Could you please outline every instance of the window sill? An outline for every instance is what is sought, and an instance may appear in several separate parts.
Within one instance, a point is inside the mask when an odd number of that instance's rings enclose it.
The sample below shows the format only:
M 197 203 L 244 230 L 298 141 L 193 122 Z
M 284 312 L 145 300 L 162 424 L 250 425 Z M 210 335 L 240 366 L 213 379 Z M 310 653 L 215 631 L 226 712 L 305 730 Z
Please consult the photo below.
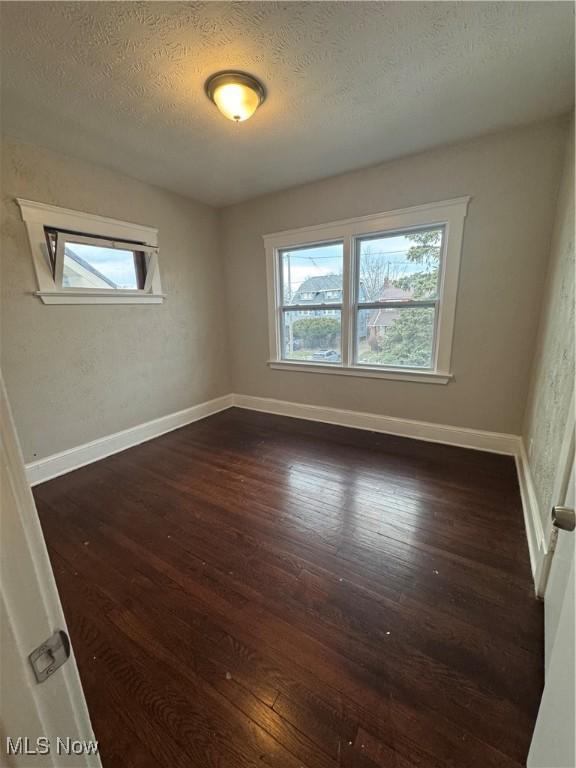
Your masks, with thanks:
M 388 369 L 382 369 L 366 367 L 345 367 L 332 364 L 291 362 L 287 361 L 268 361 L 269 368 L 276 370 L 288 370 L 307 373 L 334 374 L 339 375 L 413 382 L 437 384 L 446 384 L 453 379 L 452 374 L 435 371 L 428 371 Z
M 44 304 L 70 304 L 74 305 L 85 304 L 159 304 L 163 303 L 165 296 L 164 294 L 141 293 L 122 293 L 116 290 L 109 293 L 101 293 L 65 290 L 67 291 L 37 291 L 34 295 L 39 297 Z

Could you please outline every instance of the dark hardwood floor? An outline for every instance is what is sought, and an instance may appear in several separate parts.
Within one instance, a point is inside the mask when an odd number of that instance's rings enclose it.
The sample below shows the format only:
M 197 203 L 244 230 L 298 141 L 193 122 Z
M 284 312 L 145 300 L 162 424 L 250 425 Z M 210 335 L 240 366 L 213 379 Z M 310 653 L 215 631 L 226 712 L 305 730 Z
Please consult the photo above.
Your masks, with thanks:
M 534 599 L 514 461 L 507 457 L 232 409 L 34 488 L 34 492 L 105 767 L 242 768 L 246 766 L 378 768 L 510 768 L 524 765 L 542 686 L 542 606 Z

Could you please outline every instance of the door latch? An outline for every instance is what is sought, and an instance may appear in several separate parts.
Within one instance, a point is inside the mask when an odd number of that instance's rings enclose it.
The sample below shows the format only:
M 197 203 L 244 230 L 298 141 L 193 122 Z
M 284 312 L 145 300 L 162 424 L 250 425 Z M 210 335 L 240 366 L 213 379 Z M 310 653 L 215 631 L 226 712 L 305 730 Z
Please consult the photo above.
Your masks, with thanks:
M 66 633 L 62 630 L 56 630 L 52 636 L 45 641 L 37 648 L 29 654 L 29 659 L 38 683 L 42 683 L 66 662 L 70 655 L 70 642 Z
M 563 506 L 555 506 L 552 510 L 552 524 L 558 529 L 566 531 L 574 531 L 576 527 L 576 513 L 574 509 Z

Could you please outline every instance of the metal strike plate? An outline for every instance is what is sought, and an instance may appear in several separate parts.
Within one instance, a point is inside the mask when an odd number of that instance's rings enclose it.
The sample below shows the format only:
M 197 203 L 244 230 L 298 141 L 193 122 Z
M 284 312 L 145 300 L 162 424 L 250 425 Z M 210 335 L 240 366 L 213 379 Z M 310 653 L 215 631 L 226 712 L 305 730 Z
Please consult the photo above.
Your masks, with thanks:
M 29 655 L 29 659 L 33 669 L 37 682 L 42 683 L 66 662 L 70 655 L 70 642 L 66 633 L 61 630 L 56 630 L 54 634 L 31 653 Z
M 555 506 L 552 510 L 552 524 L 558 529 L 566 531 L 574 531 L 576 527 L 576 514 L 574 509 L 563 506 Z

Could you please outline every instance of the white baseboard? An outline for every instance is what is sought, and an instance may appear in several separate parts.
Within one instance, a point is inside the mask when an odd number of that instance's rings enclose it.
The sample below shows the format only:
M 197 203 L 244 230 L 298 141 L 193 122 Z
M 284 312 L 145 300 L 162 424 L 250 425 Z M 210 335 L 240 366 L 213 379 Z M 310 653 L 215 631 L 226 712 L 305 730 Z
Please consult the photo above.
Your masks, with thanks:
M 517 435 L 484 431 L 386 416 L 370 413 L 303 404 L 266 398 L 234 394 L 234 405 L 242 408 L 326 423 L 384 433 L 421 440 L 509 455 L 516 455 L 519 447 L 520 439 Z
M 26 473 L 29 483 L 33 486 L 149 440 L 168 432 L 229 408 L 233 405 L 233 395 L 226 395 L 159 418 L 67 450 L 30 463 L 26 464 Z
M 543 527 L 541 513 L 528 458 L 523 441 L 520 440 L 519 449 L 515 457 L 521 496 L 527 540 L 529 549 L 531 568 L 537 594 L 539 590 L 540 578 L 548 547 L 548 541 Z

